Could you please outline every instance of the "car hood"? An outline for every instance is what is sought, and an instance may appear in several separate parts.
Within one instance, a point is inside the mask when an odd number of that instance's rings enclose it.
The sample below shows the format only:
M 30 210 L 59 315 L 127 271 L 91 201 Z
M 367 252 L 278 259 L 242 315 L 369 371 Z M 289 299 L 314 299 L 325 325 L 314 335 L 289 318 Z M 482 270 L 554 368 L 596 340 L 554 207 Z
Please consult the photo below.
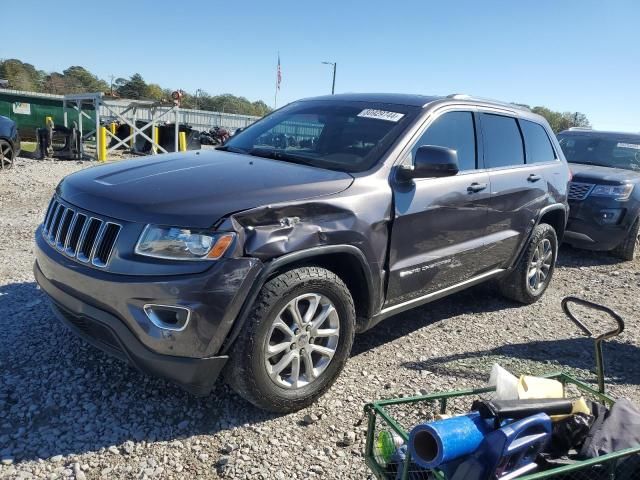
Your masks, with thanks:
M 609 167 L 572 163 L 568 163 L 573 176 L 572 181 L 590 183 L 606 183 L 610 184 L 631 183 L 640 183 L 640 172 L 624 169 Z
M 118 162 L 86 169 L 66 177 L 58 186 L 57 193 L 66 201 L 88 211 L 125 221 L 200 228 L 209 228 L 222 217 L 240 211 L 274 203 L 297 201 L 340 192 L 352 183 L 353 177 L 346 173 L 240 154 L 202 150 L 202 151 L 162 155 Z

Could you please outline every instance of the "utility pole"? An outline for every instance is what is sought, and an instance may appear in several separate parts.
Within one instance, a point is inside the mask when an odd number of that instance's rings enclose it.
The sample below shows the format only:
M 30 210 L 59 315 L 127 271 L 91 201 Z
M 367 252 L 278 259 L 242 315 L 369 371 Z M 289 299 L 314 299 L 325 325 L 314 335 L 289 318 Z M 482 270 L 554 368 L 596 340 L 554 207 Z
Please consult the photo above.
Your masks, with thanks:
M 113 74 L 111 74 L 110 77 L 110 96 L 113 97 L 113 84 L 114 78 L 115 78 Z
M 332 65 L 333 69 L 333 76 L 331 94 L 334 95 L 335 93 L 335 84 L 336 76 L 337 62 L 333 62 L 323 61 L 322 64 L 331 65 Z

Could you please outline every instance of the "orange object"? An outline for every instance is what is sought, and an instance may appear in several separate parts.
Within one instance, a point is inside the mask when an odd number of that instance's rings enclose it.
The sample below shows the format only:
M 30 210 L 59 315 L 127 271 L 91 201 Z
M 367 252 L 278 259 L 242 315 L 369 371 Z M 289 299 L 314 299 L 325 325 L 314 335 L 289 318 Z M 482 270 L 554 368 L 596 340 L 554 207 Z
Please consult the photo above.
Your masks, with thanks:
M 231 234 L 225 234 L 218 239 L 216 243 L 207 256 L 208 258 L 213 259 L 217 259 L 221 257 L 226 251 L 233 241 L 235 235 Z

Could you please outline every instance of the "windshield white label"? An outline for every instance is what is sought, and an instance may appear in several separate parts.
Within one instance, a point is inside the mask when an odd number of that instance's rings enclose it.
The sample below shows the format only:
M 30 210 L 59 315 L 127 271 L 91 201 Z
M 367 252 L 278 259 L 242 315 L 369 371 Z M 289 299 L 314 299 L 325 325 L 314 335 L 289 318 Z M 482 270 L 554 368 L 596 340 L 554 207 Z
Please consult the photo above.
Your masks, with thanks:
M 621 143 L 617 143 L 617 147 L 622 148 L 627 148 L 640 150 L 640 144 Z
M 357 115 L 358 117 L 369 118 L 387 121 L 393 122 L 397 122 L 404 117 L 404 114 L 396 112 L 387 111 L 374 109 L 364 109 Z

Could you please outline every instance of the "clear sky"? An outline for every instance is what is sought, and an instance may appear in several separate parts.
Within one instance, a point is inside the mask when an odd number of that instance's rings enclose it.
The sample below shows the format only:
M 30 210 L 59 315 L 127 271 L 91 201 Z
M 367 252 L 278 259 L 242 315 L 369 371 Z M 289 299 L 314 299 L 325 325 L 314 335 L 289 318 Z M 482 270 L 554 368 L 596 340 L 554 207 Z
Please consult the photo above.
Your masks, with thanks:
M 161 1 L 111 0 L 107 2 L 60 0 L 56 2 L 21 0 L 2 2 L 2 36 L 0 58 L 19 58 L 47 71 L 63 69 L 71 65 L 83 65 L 102 78 L 126 77 L 138 71 L 147 81 L 192 92 L 199 88 L 211 94 L 232 93 L 273 105 L 278 50 L 281 57 L 283 79 L 278 98 L 278 105 L 303 97 L 331 93 L 331 68 L 320 61 L 338 62 L 336 92 L 402 92 L 432 94 L 465 93 L 586 114 L 596 128 L 640 131 L 640 0 L 580 1 L 547 0 L 525 1 L 490 0 L 429 2 L 425 0 L 257 1 L 216 2 L 203 0 Z

